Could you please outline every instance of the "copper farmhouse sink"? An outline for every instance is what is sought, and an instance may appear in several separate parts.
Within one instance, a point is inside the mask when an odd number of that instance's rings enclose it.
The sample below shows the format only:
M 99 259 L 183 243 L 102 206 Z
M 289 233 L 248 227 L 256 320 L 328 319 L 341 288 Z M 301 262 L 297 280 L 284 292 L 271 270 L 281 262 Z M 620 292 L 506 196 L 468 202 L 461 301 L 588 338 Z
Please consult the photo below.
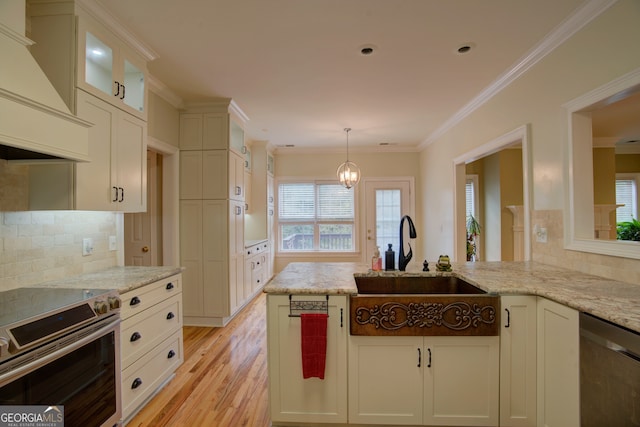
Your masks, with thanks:
M 355 276 L 356 285 L 358 289 L 358 294 L 486 294 L 485 291 L 455 276 Z
M 494 336 L 499 334 L 500 299 L 498 295 L 488 294 L 483 290 L 455 276 L 409 276 L 386 275 L 366 276 L 354 276 L 359 293 L 350 297 L 350 331 L 352 335 L 451 336 Z

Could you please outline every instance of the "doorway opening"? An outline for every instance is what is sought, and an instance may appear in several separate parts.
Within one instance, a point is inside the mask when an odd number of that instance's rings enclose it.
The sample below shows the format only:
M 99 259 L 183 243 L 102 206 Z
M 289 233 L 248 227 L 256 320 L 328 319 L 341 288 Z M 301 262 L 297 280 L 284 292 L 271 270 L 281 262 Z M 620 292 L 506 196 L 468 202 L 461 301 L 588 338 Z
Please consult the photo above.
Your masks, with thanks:
M 470 239 L 475 246 L 475 253 L 472 259 L 486 261 L 521 261 L 530 259 L 530 193 L 531 173 L 529 147 L 529 126 L 522 126 L 459 157 L 454 159 L 455 181 L 455 246 L 456 260 L 463 261 L 469 258 Z M 479 236 L 472 236 L 467 226 L 471 213 L 480 226 Z M 475 187 L 470 192 L 469 184 Z M 474 197 L 473 201 L 466 200 L 469 197 Z

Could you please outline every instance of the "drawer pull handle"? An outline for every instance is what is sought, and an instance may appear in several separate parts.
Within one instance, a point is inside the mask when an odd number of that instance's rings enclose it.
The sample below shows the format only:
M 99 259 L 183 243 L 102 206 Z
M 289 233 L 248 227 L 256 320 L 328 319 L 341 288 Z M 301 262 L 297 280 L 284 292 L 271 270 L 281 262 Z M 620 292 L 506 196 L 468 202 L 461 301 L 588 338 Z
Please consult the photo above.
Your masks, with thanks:
M 418 362 L 417 367 L 419 368 L 421 367 L 422 359 L 421 349 L 419 348 L 417 349 L 418 355 Z
M 141 303 L 141 299 L 140 301 L 139 297 L 136 296 L 132 298 L 130 302 L 130 306 L 134 306 L 137 305 Z
M 137 377 L 133 382 L 131 386 L 131 389 L 135 389 L 142 385 L 142 381 L 141 378 Z
M 431 349 L 429 348 L 427 348 L 428 354 L 428 363 L 427 367 L 430 368 L 431 368 L 432 362 L 432 358 Z
M 169 282 L 166 286 L 166 290 L 170 290 L 174 289 L 174 286 L 172 282 Z
M 509 309 L 505 308 L 505 310 L 507 314 L 507 322 L 505 326 L 505 328 L 509 328 L 510 326 L 510 313 Z
M 169 312 L 166 317 L 167 320 L 170 320 L 174 318 L 175 317 L 174 313 L 170 312 Z
M 130 340 L 130 342 L 134 342 L 137 341 L 142 338 L 141 334 L 139 332 L 135 332 L 131 335 Z
M 168 353 L 167 358 L 169 359 L 173 358 L 176 354 L 174 350 L 170 350 Z

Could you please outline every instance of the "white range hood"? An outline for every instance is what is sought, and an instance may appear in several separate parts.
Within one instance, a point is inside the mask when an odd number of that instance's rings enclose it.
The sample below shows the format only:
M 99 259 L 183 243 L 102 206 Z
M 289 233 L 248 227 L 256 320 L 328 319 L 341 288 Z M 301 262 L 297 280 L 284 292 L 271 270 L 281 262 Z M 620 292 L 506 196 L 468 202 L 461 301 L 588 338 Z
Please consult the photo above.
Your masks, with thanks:
M 2 64 L 0 68 L 0 157 L 10 160 L 21 159 L 44 159 L 48 158 L 89 161 L 89 153 L 88 130 L 91 124 L 78 118 L 71 113 L 29 51 L 27 47 L 34 43 L 25 37 L 25 0 L 0 0 L 0 56 Z

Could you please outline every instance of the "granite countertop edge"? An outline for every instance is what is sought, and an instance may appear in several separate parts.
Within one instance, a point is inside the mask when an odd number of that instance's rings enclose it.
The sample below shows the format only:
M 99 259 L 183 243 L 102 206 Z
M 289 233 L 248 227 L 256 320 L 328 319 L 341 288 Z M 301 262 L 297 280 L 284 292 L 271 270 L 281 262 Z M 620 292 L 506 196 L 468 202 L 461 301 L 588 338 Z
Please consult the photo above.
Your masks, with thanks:
M 462 278 L 489 293 L 503 295 L 530 295 L 543 297 L 583 312 L 588 313 L 640 333 L 640 285 L 617 281 L 572 270 L 530 261 L 525 262 L 491 262 L 453 263 L 453 272 L 423 272 L 418 269 L 409 268 L 407 272 L 393 271 L 371 271 L 366 264 L 350 263 L 291 263 L 265 286 L 264 293 L 271 294 L 349 295 L 358 294 L 353 275 L 375 276 L 396 275 L 444 276 L 449 275 Z
M 125 266 L 123 267 L 113 267 L 100 271 L 72 276 L 57 280 L 40 283 L 37 287 L 79 288 L 94 289 L 103 289 L 116 290 L 121 294 L 172 276 L 183 272 L 185 267 L 175 266 L 141 267 L 142 266 Z

